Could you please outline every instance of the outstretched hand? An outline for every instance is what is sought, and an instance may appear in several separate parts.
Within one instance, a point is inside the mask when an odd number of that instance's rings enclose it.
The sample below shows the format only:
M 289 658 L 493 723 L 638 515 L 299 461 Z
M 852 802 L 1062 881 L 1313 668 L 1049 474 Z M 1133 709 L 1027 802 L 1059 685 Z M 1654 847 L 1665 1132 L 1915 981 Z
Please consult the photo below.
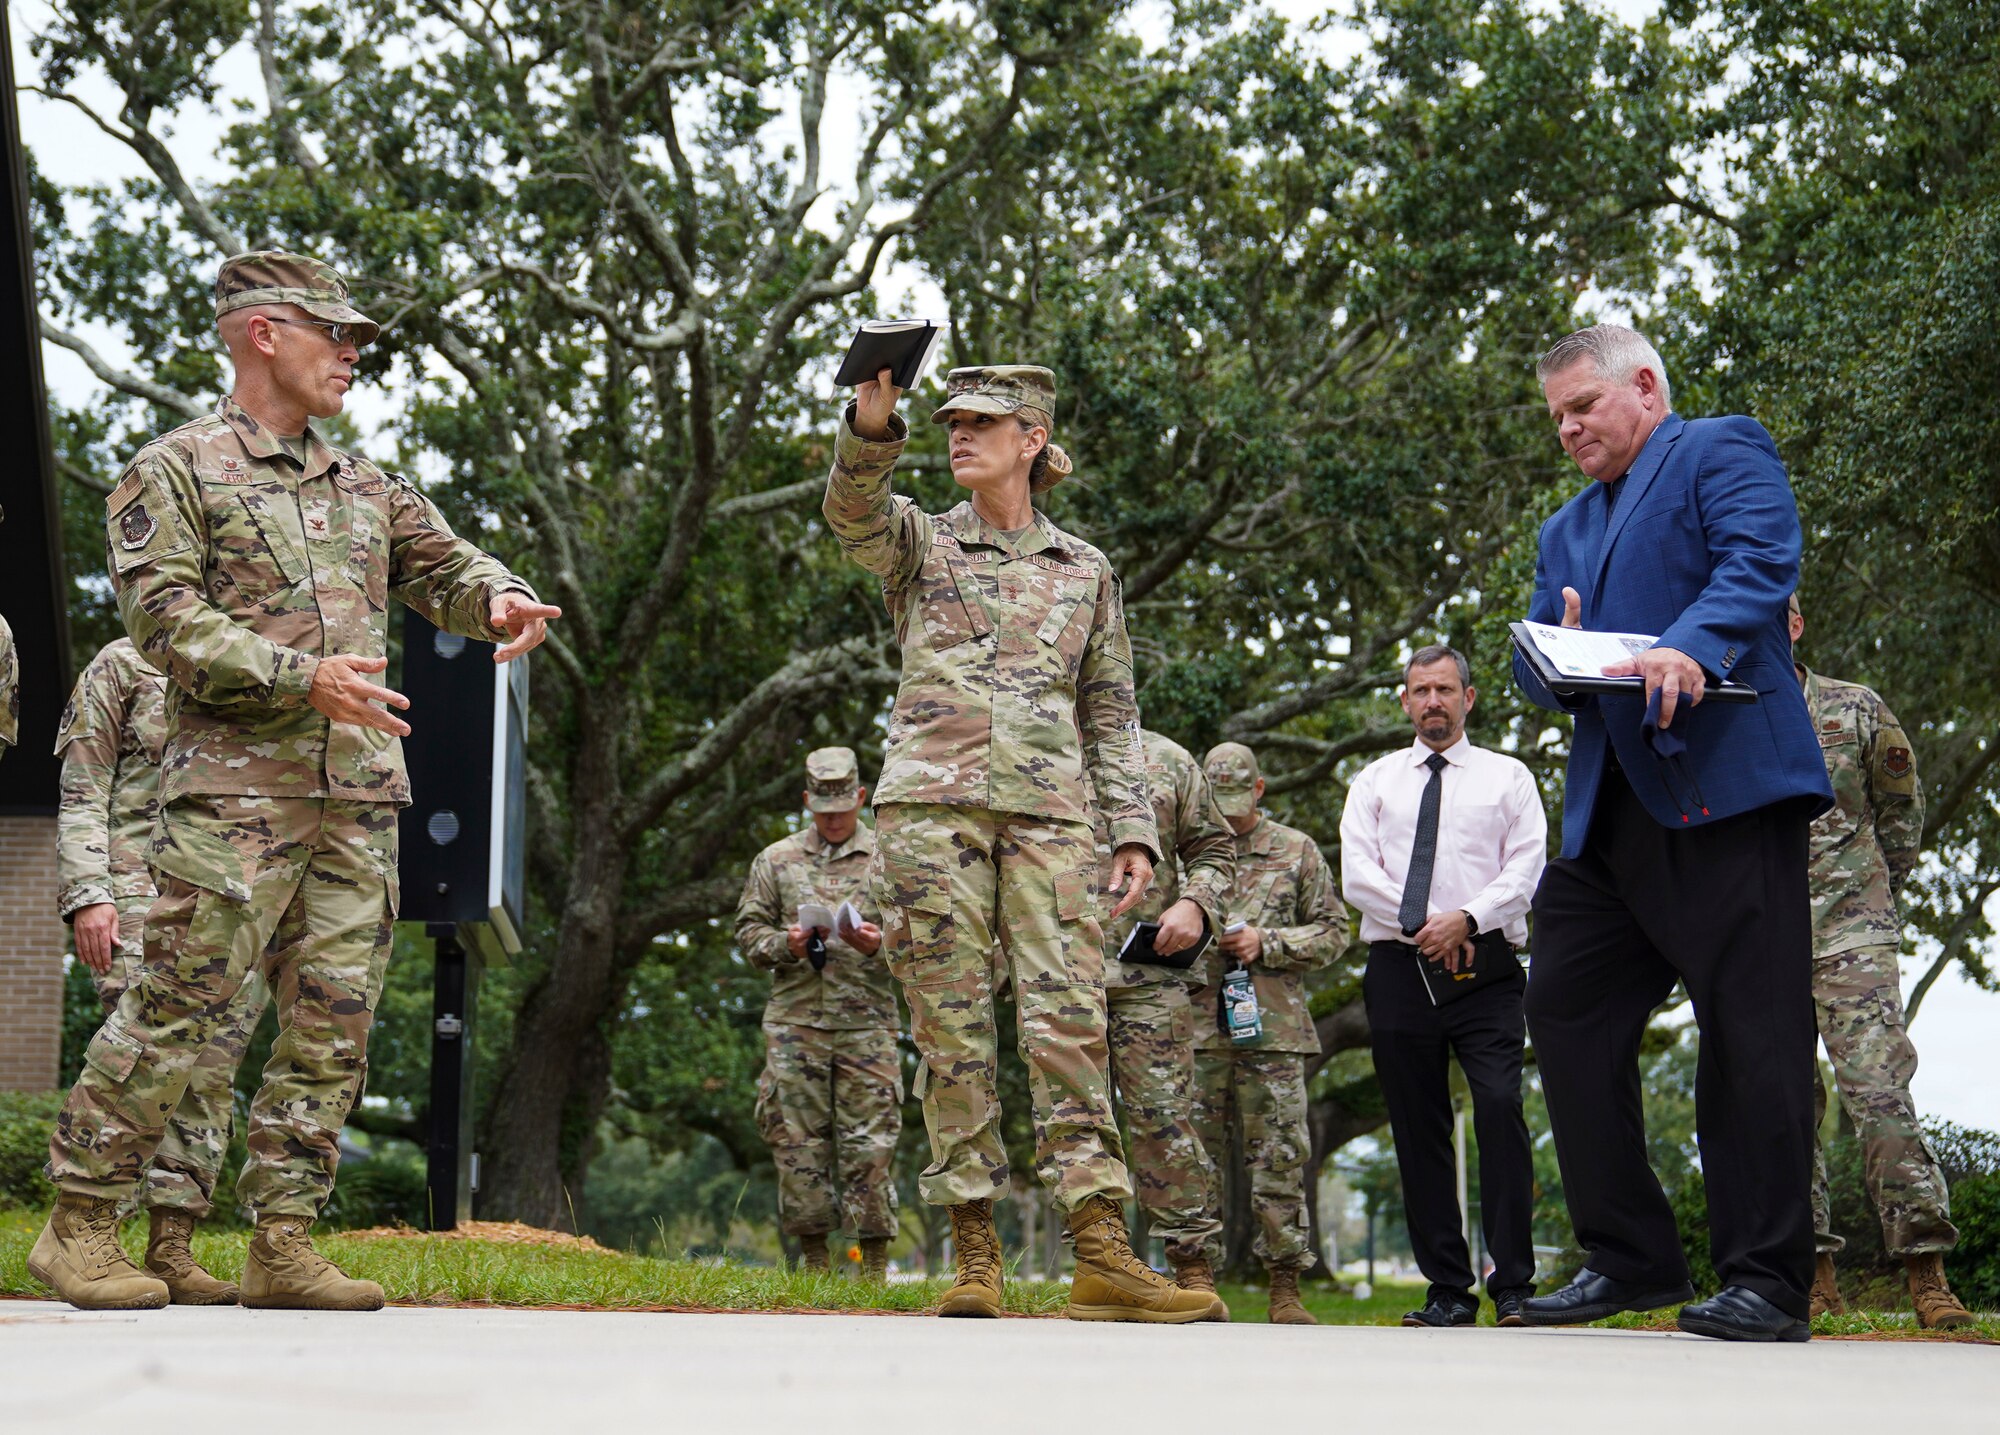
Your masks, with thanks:
M 543 642 L 547 633 L 547 622 L 562 615 L 561 607 L 535 602 L 515 590 L 502 593 L 491 601 L 489 615 L 493 626 L 507 632 L 512 640 L 493 654 L 495 662 L 504 663 L 529 651 Z
M 861 383 L 856 388 L 856 416 L 853 426 L 854 433 L 863 440 L 876 441 L 886 438 L 890 430 L 890 423 L 903 391 L 893 386 L 891 369 L 884 367 L 875 378 Z

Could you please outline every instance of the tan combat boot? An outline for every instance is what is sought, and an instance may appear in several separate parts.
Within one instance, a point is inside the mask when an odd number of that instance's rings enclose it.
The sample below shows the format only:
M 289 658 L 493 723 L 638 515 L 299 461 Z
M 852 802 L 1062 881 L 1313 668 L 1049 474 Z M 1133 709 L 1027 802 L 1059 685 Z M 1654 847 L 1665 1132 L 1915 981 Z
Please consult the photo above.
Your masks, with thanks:
M 1076 1265 L 1065 1314 L 1069 1319 L 1169 1323 L 1188 1323 L 1211 1319 L 1220 1300 L 1211 1291 L 1185 1290 L 1156 1273 L 1133 1254 L 1120 1206 L 1108 1197 L 1098 1193 L 1087 1198 L 1069 1217 Z
M 826 1232 L 804 1234 L 799 1237 L 802 1251 L 801 1269 L 808 1272 L 829 1273 L 831 1269 Z
M 349 1278 L 313 1248 L 308 1234 L 309 1220 L 294 1216 L 261 1216 L 249 1247 L 241 1283 L 240 1304 L 250 1308 L 371 1311 L 381 1309 L 385 1302 L 383 1288 L 374 1282 Z
M 860 1277 L 864 1281 L 882 1282 L 887 1280 L 887 1253 L 889 1237 L 862 1237 L 859 1243 L 862 1254 Z
M 1810 1299 L 1809 1319 L 1815 1319 L 1824 1314 L 1845 1314 L 1847 1307 L 1838 1287 L 1833 1254 L 1826 1252 L 1816 1254 L 1813 1280 L 1809 1295 Z
M 28 1258 L 28 1272 L 78 1309 L 157 1309 L 169 1303 L 168 1286 L 134 1265 L 119 1244 L 116 1200 L 63 1192 Z
M 150 1212 L 150 1230 L 144 1268 L 167 1285 L 171 1303 L 197 1306 L 230 1305 L 238 1302 L 239 1287 L 210 1275 L 192 1256 L 190 1241 L 196 1222 L 187 1211 L 154 1207 Z
M 1317 1319 L 1303 1307 L 1298 1287 L 1299 1269 L 1295 1267 L 1273 1267 L 1267 1267 L 1269 1278 L 1268 1321 L 1273 1324 L 1302 1325 L 1317 1325 Z
M 1909 1286 L 1919 1325 L 1926 1329 L 1956 1329 L 1972 1324 L 1974 1319 L 1953 1294 L 1947 1282 L 1941 1252 L 1929 1252 L 1904 1258 Z
M 1212 1267 L 1204 1255 L 1182 1257 L 1170 1250 L 1168 1256 L 1175 1284 L 1185 1291 L 1204 1292 L 1216 1297 L 1207 1320 L 1225 1324 L 1231 1319 L 1227 1305 L 1217 1294 Z
M 998 1317 L 1002 1312 L 1003 1284 L 999 1238 L 993 1221 L 991 1198 L 947 1207 L 951 1222 L 957 1275 L 940 1304 L 938 1315 L 948 1317 Z

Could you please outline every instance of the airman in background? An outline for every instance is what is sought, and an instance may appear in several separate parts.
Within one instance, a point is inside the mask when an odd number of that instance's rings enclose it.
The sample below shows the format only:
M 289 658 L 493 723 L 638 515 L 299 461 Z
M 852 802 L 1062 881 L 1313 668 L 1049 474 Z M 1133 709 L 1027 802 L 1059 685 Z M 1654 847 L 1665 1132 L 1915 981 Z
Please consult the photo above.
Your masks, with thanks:
M 827 1236 L 844 1225 L 859 1237 L 864 1279 L 885 1279 L 888 1243 L 898 1228 L 892 1163 L 902 1124 L 895 984 L 881 953 L 879 914 L 869 890 L 876 848 L 873 830 L 858 819 L 866 796 L 851 749 L 831 746 L 808 754 L 804 802 L 811 820 L 803 830 L 768 846 L 754 860 L 736 913 L 736 942 L 751 964 L 772 974 L 772 993 L 764 1013 L 767 1065 L 759 1085 L 757 1119 L 778 1170 L 781 1226 L 801 1242 L 805 1269 L 829 1270 Z M 863 920 L 849 929 L 805 928 L 798 921 L 800 906 L 814 903 L 835 916 L 850 902 Z
M 1810 878 L 1813 921 L 1813 992 L 1821 1034 L 1840 1094 L 1862 1146 L 1867 1185 L 1880 1217 L 1886 1251 L 1903 1261 L 1917 1317 L 1926 1328 L 1956 1328 L 1973 1320 L 1949 1289 L 1942 1256 L 1957 1244 L 1944 1174 L 1923 1133 L 1910 1090 L 1918 1058 L 1905 1026 L 1901 989 L 1899 892 L 1920 857 L 1925 803 L 1910 741 L 1881 696 L 1865 686 L 1823 677 L 1794 660 L 1821 745 L 1836 805 L 1810 825 Z M 1844 1311 L 1833 1260 L 1845 1243 L 1832 1229 L 1823 1145 L 1816 1142 L 1813 1199 L 1816 1251 L 1811 1314 Z M 1805 629 L 1796 593 L 1790 599 L 1790 632 L 1795 645 Z M 1816 1083 L 1820 1118 L 1827 1099 L 1824 1083 Z

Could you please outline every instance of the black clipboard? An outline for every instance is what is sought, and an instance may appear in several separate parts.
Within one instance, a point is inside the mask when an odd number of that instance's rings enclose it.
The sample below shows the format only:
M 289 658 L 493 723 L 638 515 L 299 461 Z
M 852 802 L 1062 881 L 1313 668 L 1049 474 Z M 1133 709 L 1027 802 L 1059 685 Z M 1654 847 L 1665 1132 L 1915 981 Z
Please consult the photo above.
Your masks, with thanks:
M 1640 677 L 1578 677 L 1560 673 L 1539 649 L 1524 622 L 1511 622 L 1509 628 L 1514 648 L 1544 685 L 1562 699 L 1589 695 L 1629 697 L 1644 701 L 1645 696 L 1644 678 Z M 1732 681 L 1706 685 L 1703 701 L 1744 704 L 1759 702 L 1759 694 L 1752 686 Z

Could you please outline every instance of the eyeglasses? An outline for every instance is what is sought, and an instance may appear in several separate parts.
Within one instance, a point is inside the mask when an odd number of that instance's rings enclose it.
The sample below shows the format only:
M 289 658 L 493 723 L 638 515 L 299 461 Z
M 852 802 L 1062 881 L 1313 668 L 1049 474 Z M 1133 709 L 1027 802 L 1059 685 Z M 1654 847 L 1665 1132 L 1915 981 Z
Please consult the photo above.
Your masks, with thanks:
M 309 319 L 296 319 L 267 316 L 262 316 L 272 324 L 294 324 L 315 327 L 325 332 L 336 346 L 359 345 L 358 326 L 353 324 Z

